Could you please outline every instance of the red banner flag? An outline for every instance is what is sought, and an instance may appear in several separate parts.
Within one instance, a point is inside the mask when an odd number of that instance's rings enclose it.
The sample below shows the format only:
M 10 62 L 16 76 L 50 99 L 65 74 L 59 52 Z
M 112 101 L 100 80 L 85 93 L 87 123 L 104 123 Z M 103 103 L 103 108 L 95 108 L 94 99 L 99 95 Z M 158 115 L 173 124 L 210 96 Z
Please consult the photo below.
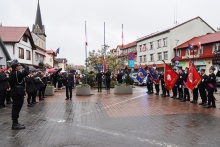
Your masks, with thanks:
M 200 75 L 199 74 L 192 61 L 190 61 L 189 64 L 189 71 L 187 80 L 186 84 L 187 88 L 188 88 L 192 91 L 199 83 L 201 79 Z
M 178 75 L 170 66 L 165 63 L 164 72 L 165 70 L 164 75 L 164 80 L 166 84 L 165 87 L 167 90 L 172 90 L 172 89 L 175 84 L 177 79 L 178 79 Z

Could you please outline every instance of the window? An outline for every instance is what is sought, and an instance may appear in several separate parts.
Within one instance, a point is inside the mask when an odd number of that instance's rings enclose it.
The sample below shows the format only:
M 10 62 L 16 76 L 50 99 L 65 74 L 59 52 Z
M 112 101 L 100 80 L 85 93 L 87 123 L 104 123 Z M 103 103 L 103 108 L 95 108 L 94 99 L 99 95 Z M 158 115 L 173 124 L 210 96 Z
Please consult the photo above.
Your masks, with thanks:
M 24 49 L 23 48 L 19 48 L 19 57 L 20 59 L 24 59 Z
M 164 60 L 168 60 L 168 52 L 166 51 L 162 53 L 164 54 Z
M 218 44 L 214 44 L 213 47 L 213 54 L 214 52 L 219 50 L 219 44 L 217 43 Z
M 177 50 L 177 56 L 181 56 L 181 50 Z
M 27 36 L 25 35 L 24 35 L 22 40 L 25 42 L 29 41 L 28 40 Z
M 153 50 L 153 42 L 150 42 L 150 49 Z
M 161 48 L 161 40 L 157 40 L 158 48 Z
M 142 47 L 142 51 L 146 51 L 147 50 L 146 45 L 147 44 L 143 44 Z
M 203 54 L 203 49 L 204 47 L 202 45 L 198 52 L 199 54 Z
M 142 52 L 142 45 L 139 46 L 140 52 Z
M 146 55 L 144 55 L 143 62 L 146 63 Z
M 39 54 L 35 53 L 35 60 L 38 61 L 39 59 L 38 60 L 38 55 Z
M 158 60 L 161 61 L 162 59 L 162 53 L 158 53 Z
M 31 60 L 31 55 L 30 51 L 26 50 L 26 60 Z
M 150 54 L 150 61 L 154 61 L 154 55 L 152 54 Z
M 142 63 L 142 56 L 140 56 L 140 63 Z
M 166 47 L 167 47 L 167 38 L 163 38 L 163 46 Z

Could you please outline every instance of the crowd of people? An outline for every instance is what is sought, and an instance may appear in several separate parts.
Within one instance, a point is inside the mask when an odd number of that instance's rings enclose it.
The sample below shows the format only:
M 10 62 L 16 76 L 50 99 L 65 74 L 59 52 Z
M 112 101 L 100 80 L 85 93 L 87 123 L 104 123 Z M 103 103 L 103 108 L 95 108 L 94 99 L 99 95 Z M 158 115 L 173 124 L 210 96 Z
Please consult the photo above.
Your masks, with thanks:
M 192 103 L 197 104 L 198 102 L 199 94 L 202 100 L 202 102 L 198 104 L 204 106 L 204 108 L 216 108 L 215 101 L 214 92 L 217 92 L 216 77 L 214 73 L 215 69 L 215 67 L 211 66 L 209 70 L 209 75 L 206 75 L 204 69 L 201 69 L 200 72 L 201 80 L 199 84 L 191 91 L 187 88 L 186 84 L 188 77 L 189 68 L 186 67 L 183 71 L 181 67 L 176 71 L 178 75 L 178 78 L 172 90 L 173 95 L 170 97 L 170 92 L 166 88 L 166 84 L 164 80 L 164 71 L 159 74 L 158 70 L 153 70 L 154 74 L 158 75 L 157 79 L 152 78 L 151 74 L 148 69 L 147 71 L 147 89 L 148 89 L 147 93 L 149 94 L 153 94 L 153 85 L 155 85 L 155 91 L 156 91 L 155 95 L 159 95 L 160 88 L 160 84 L 161 86 L 162 92 L 161 97 L 169 97 L 171 98 L 178 99 L 182 102 L 190 101 Z M 192 100 L 191 98 L 192 95 Z
M 49 82 L 55 87 L 55 90 L 58 85 L 58 89 L 66 88 L 66 100 L 72 99 L 72 89 L 74 88 L 74 84 L 78 85 L 80 80 L 80 76 L 77 72 L 75 73 L 70 73 L 70 69 L 62 73 L 59 71 L 50 74 L 43 70 L 31 69 L 27 66 L 18 62 L 17 60 L 13 60 L 10 66 L 6 69 L 0 68 L 0 108 L 4 108 L 8 105 L 12 104 L 12 118 L 13 122 L 12 129 L 23 129 L 26 127 L 18 123 L 19 114 L 21 109 L 24 102 L 24 97 L 27 96 L 27 107 L 34 107 L 37 102 L 38 104 L 37 97 L 38 95 L 39 101 L 43 101 L 46 97 L 45 94 L 45 90 Z

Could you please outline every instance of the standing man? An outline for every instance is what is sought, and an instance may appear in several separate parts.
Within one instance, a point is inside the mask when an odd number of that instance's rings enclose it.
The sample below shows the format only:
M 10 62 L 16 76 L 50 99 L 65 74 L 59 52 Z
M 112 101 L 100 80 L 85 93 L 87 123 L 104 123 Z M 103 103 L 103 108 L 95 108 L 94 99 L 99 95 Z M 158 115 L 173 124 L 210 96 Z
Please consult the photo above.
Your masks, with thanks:
M 198 104 L 200 105 L 206 105 L 207 101 L 207 97 L 206 88 L 207 82 L 206 84 L 208 76 L 205 74 L 205 69 L 201 69 L 201 74 L 200 72 L 201 76 L 201 80 L 199 84 L 198 85 L 199 92 L 202 100 L 202 102 Z
M 118 72 L 117 79 L 118 83 L 122 84 L 123 82 L 123 78 L 122 80 L 123 75 L 122 70 L 119 74 Z
M 12 104 L 11 95 L 10 96 L 11 90 L 9 83 L 8 81 L 8 87 L 6 93 L 6 100 L 7 104 Z M 5 73 L 6 73 L 6 76 L 8 74 L 9 76 L 12 70 L 11 66 L 10 68 L 9 66 L 8 69 Z
M 178 99 L 182 100 L 183 98 L 183 73 L 181 67 L 178 72 L 179 72 L 179 78 L 177 80 L 177 85 L 179 97 L 176 99 Z
M 17 60 L 13 60 L 11 63 L 12 71 L 10 75 L 9 81 L 11 88 L 11 95 L 13 100 L 12 111 L 12 118 L 13 122 L 12 129 L 15 130 L 21 129 L 25 129 L 25 126 L 18 123 L 19 114 L 23 104 L 24 100 L 25 90 L 24 92 L 25 86 L 24 78 L 29 74 L 29 68 L 24 65 L 25 64 L 20 64 Z M 24 70 L 21 73 L 21 66 L 22 66 Z
M 153 94 L 153 79 L 150 74 L 148 69 L 147 71 L 147 84 L 148 92 L 146 93 L 151 94 Z
M 48 77 L 45 72 L 41 71 L 42 78 L 41 79 L 43 83 L 42 92 L 42 98 L 46 98 L 45 93 L 45 92 L 47 85 L 48 81 Z
M 159 95 L 159 89 L 160 75 L 158 74 L 158 70 L 155 70 L 155 74 L 159 76 L 158 77 L 157 79 L 154 79 L 154 82 L 156 91 L 155 95 Z
M 108 90 L 110 90 L 110 86 L 111 78 L 111 71 L 110 73 L 109 68 L 105 74 L 106 83 L 107 89 Z
M 66 99 L 64 100 L 69 100 L 70 99 L 71 101 L 72 97 L 72 86 L 74 82 L 74 76 L 71 72 L 70 74 L 70 70 L 67 70 L 67 74 L 65 79 L 66 83 L 65 87 L 66 85 Z
M 96 76 L 96 81 L 98 84 L 98 92 L 102 92 L 102 74 L 99 70 Z
M 189 90 L 186 86 L 186 84 L 188 76 L 188 72 L 189 68 L 187 67 L 186 66 L 185 71 L 183 74 L 183 83 L 184 89 L 183 100 L 182 98 L 181 102 L 190 101 L 190 95 Z
M 215 69 L 215 67 L 213 66 L 211 66 L 209 71 L 210 73 L 207 79 L 207 83 L 208 99 L 208 105 L 204 107 L 207 108 L 216 108 L 215 102 L 215 98 L 213 94 L 215 89 L 216 89 L 215 85 L 216 81 L 216 77 L 214 73 Z
M 27 104 L 28 102 L 27 107 L 33 107 L 32 101 L 33 103 L 35 96 L 36 98 L 36 94 L 34 97 L 35 91 L 35 80 L 33 74 L 33 72 L 35 72 L 34 70 L 30 70 L 30 71 L 29 75 L 25 77 L 26 87 L 26 91 L 28 95 L 27 102 Z
M 6 97 L 6 93 L 8 86 L 9 75 L 4 73 L 3 69 L 0 67 L 0 108 L 3 107 L 3 108 L 6 107 L 5 102 Z

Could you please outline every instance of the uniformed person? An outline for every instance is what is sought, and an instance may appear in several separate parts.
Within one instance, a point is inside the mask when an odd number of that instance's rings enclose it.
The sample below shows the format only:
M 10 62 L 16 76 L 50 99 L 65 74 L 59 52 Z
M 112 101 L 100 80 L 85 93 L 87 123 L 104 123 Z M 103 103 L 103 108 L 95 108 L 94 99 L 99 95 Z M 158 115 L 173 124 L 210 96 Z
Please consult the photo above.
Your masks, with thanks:
M 189 69 L 190 68 L 186 67 L 184 72 L 183 75 L 183 82 L 184 90 L 183 94 L 184 92 L 183 96 L 183 100 L 182 98 L 181 102 L 190 101 L 190 95 L 189 90 L 186 86 L 186 84 L 188 77 L 188 71 Z
M 69 100 L 70 99 L 71 101 L 72 97 L 72 86 L 74 82 L 74 76 L 71 72 L 70 74 L 70 70 L 67 70 L 67 75 L 66 73 L 64 80 L 65 78 L 66 84 L 65 83 L 66 91 L 66 99 L 64 100 Z
M 208 76 L 205 74 L 205 69 L 201 69 L 200 73 L 201 77 L 201 80 L 199 84 L 198 85 L 199 92 L 202 100 L 202 102 L 198 104 L 200 105 L 206 105 L 207 101 L 207 95 L 206 91 L 207 81 Z
M 27 102 L 27 104 L 28 102 L 27 107 L 33 107 L 33 103 L 32 103 L 34 100 L 36 96 L 35 93 L 35 81 L 33 73 L 34 71 L 33 69 L 31 70 L 30 71 L 29 75 L 25 77 L 26 87 L 26 91 L 28 95 Z
M 177 87 L 178 89 L 177 84 L 177 80 L 176 83 L 174 85 L 172 89 L 173 96 L 170 97 L 176 99 L 177 97 Z M 178 75 L 178 71 L 174 69 L 177 73 Z
M 5 102 L 6 97 L 6 93 L 8 86 L 9 75 L 4 72 L 1 66 L 0 69 L 0 109 L 1 107 L 4 108 L 6 107 Z
M 11 94 L 11 89 L 8 81 L 8 85 L 6 95 L 6 100 L 7 104 L 12 104 L 11 96 L 10 92 Z M 6 72 L 5 70 L 6 75 L 10 75 L 10 74 L 12 70 L 11 66 L 10 68 L 9 66 Z
M 105 77 L 107 90 L 110 90 L 110 86 L 111 78 L 111 72 L 109 70 L 109 68 L 105 74 Z
M 160 91 L 159 86 L 160 80 L 159 76 L 161 75 L 158 74 L 158 70 L 155 70 L 155 75 L 158 75 L 158 78 L 153 80 L 153 81 L 155 85 L 156 92 L 155 95 L 159 95 L 159 89 Z
M 207 108 L 216 108 L 215 102 L 215 98 L 213 94 L 215 89 L 216 89 L 215 85 L 216 81 L 216 77 L 214 73 L 215 69 L 215 67 L 213 66 L 211 66 L 209 71 L 210 73 L 207 79 L 207 83 L 208 99 L 208 105 L 204 107 Z
M 96 76 L 96 81 L 98 84 L 98 92 L 102 92 L 102 80 L 103 82 L 102 78 L 102 74 L 99 70 Z
M 181 67 L 178 71 L 179 76 L 177 80 L 177 84 L 178 94 L 178 98 L 176 98 L 182 100 L 183 98 L 183 74 L 182 69 Z
M 11 89 L 11 95 L 13 100 L 12 111 L 12 118 L 13 122 L 12 129 L 25 129 L 25 126 L 18 123 L 19 114 L 22 107 L 24 101 L 25 89 L 25 84 L 24 79 L 29 73 L 29 68 L 23 64 L 20 64 L 17 60 L 13 60 L 11 63 L 12 71 L 10 75 L 9 81 Z M 24 70 L 21 73 L 21 66 L 22 66 Z

